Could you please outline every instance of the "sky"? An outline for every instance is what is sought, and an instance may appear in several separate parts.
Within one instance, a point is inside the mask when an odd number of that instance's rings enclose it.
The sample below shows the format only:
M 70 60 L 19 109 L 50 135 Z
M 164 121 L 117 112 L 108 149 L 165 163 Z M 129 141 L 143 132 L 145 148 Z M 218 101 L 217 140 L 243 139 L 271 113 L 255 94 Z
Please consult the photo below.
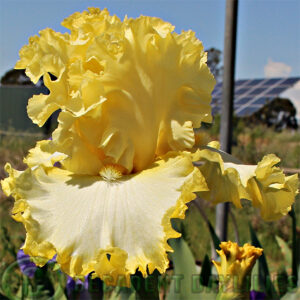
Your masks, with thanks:
M 59 32 L 68 32 L 60 24 L 63 19 L 76 11 L 82 11 L 91 6 L 102 8 L 107 7 L 111 14 L 115 14 L 122 19 L 127 15 L 132 18 L 141 15 L 157 16 L 175 25 L 175 31 L 179 32 L 190 29 L 196 32 L 196 36 L 203 42 L 205 49 L 213 47 L 223 50 L 225 21 L 225 0 L 143 0 L 111 0 L 107 1 L 63 0 L 0 0 L 0 76 L 13 67 L 18 59 L 18 52 L 21 47 L 28 43 L 28 38 L 33 35 L 38 34 L 39 30 L 49 27 Z M 236 71 L 235 75 L 236 79 L 293 76 L 300 76 L 300 0 L 240 0 L 238 12 Z

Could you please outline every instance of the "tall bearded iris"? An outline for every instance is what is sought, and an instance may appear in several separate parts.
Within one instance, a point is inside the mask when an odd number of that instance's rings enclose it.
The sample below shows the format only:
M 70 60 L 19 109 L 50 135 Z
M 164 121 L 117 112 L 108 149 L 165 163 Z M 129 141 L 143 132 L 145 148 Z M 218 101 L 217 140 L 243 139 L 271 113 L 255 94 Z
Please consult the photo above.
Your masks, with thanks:
M 217 152 L 210 150 L 195 151 L 195 137 L 193 128 L 200 127 L 202 121 L 211 122 L 210 100 L 215 81 L 206 64 L 206 54 L 201 43 L 191 31 L 176 34 L 172 25 L 156 18 L 142 16 L 136 19 L 125 18 L 122 22 L 115 16 L 110 16 L 106 10 L 91 8 L 86 12 L 73 14 L 61 24 L 71 31 L 63 34 L 46 29 L 30 39 L 28 44 L 21 49 L 16 68 L 24 69 L 34 83 L 42 76 L 50 95 L 34 95 L 28 102 L 28 116 L 41 127 L 54 111 L 60 109 L 57 128 L 53 133 L 51 141 L 39 141 L 25 159 L 28 169 L 22 172 L 14 170 L 8 163 L 6 170 L 10 175 L 1 183 L 5 193 L 14 197 L 16 201 L 12 212 L 14 218 L 24 224 L 27 234 L 23 248 L 25 253 L 39 258 L 40 266 L 57 254 L 57 261 L 63 271 L 73 277 L 86 275 L 91 272 L 103 279 L 109 276 L 111 284 L 115 284 L 119 276 L 127 278 L 138 269 L 145 276 L 156 269 L 162 273 L 168 266 L 167 251 L 172 251 L 166 240 L 181 236 L 171 228 L 170 218 L 183 218 L 187 203 L 195 198 L 194 192 L 202 193 L 208 201 L 216 202 L 232 201 L 238 205 L 237 198 L 246 197 L 260 208 L 270 205 L 262 197 L 284 190 L 287 196 L 279 199 L 274 210 L 272 204 L 269 213 L 277 217 L 289 211 L 296 189 L 296 176 L 288 179 L 281 173 L 274 176 L 273 161 L 265 161 L 262 168 L 251 169 L 244 179 L 243 166 L 228 165 Z M 201 166 L 197 167 L 193 162 L 201 160 Z M 236 197 L 229 197 L 231 190 Z M 226 185 L 229 180 L 233 186 Z

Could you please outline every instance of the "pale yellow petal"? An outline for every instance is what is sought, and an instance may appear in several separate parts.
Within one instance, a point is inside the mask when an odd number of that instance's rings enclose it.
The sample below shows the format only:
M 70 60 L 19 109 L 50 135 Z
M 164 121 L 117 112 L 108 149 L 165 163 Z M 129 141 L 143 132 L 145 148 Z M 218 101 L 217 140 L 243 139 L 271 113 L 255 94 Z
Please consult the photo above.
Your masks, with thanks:
M 34 123 L 42 127 L 44 124 L 51 115 L 51 114 L 65 105 L 67 97 L 66 90 L 65 79 L 65 75 L 57 79 L 59 80 L 52 81 L 48 73 L 44 74 L 44 81 L 45 85 L 50 91 L 49 95 L 42 94 L 38 95 L 35 95 L 29 100 L 27 108 L 28 115 Z
M 98 175 L 105 162 L 111 164 L 111 160 L 104 161 L 105 157 L 103 150 L 98 147 L 95 141 L 99 141 L 102 135 L 102 131 L 97 119 L 89 117 L 89 115 L 79 118 L 76 117 L 70 112 L 65 111 L 60 113 L 58 120 L 59 125 L 52 135 L 53 139 L 53 143 L 56 149 L 56 151 L 65 153 L 68 157 L 62 162 L 65 168 L 77 174 L 83 174 Z
M 50 167 L 51 169 L 56 162 L 61 162 L 68 157 L 66 155 L 55 150 L 53 146 L 52 141 L 48 140 L 43 140 L 38 142 L 37 142 L 36 146 L 33 148 L 29 150 L 29 154 L 24 159 L 24 163 L 28 165 L 29 167 L 33 168 L 39 166 Z
M 105 131 L 105 136 L 100 143 L 107 152 L 119 163 L 121 151 L 123 155 L 124 167 L 128 169 L 140 170 L 146 167 L 153 159 L 156 154 L 160 155 L 172 150 L 181 150 L 191 148 L 194 143 L 193 127 L 199 127 L 202 121 L 210 121 L 210 95 L 214 82 L 205 63 L 206 57 L 201 43 L 196 39 L 192 33 L 183 33 L 179 35 L 165 30 L 163 34 L 152 25 L 157 19 L 146 17 L 141 17 L 135 20 L 131 19 L 124 23 L 124 31 L 117 34 L 108 34 L 96 38 L 94 43 L 88 49 L 86 56 L 105 61 L 103 74 L 100 79 L 105 89 L 105 96 L 108 100 L 103 104 Z M 128 148 L 128 143 L 133 146 Z M 120 143 L 114 142 L 119 139 Z M 120 140 L 120 135 L 124 141 Z
M 291 207 L 295 200 L 295 197 L 298 192 L 299 183 L 297 174 L 289 176 L 285 176 L 282 170 L 274 165 L 281 161 L 273 154 L 264 157 L 262 161 L 257 166 L 255 172 L 256 176 L 248 181 L 247 187 L 247 191 L 252 201 L 254 206 L 260 209 L 262 217 L 266 220 L 271 221 L 275 220 L 285 215 L 290 211 Z
M 200 126 L 202 121 L 211 122 L 211 94 L 215 81 L 206 64 L 206 55 L 202 44 L 191 30 L 177 35 L 174 31 L 174 26 L 157 18 L 142 16 L 136 19 L 126 19 L 122 22 L 116 16 L 110 16 L 107 10 L 89 8 L 86 12 L 73 14 L 62 23 L 71 33 L 61 34 L 49 29 L 42 30 L 39 36 L 31 38 L 29 44 L 20 51 L 21 58 L 15 67 L 24 69 L 35 83 L 42 75 L 51 94 L 35 96 L 29 101 L 28 114 L 35 123 L 41 127 L 54 111 L 60 109 L 62 114 L 69 113 L 74 117 L 73 122 L 68 122 L 69 128 L 65 127 L 63 131 L 68 134 L 69 148 L 75 148 L 79 145 L 86 145 L 86 149 L 77 152 L 76 158 L 66 150 L 72 165 L 76 164 L 75 160 L 83 161 L 92 148 L 91 157 L 96 152 L 103 152 L 106 159 L 123 166 L 128 173 L 140 171 L 149 166 L 158 155 L 163 155 L 170 151 L 180 151 L 191 149 L 195 142 L 193 128 Z M 86 143 L 90 135 L 84 131 L 86 122 L 100 129 L 100 135 L 90 143 Z M 55 75 L 57 80 L 50 80 L 49 73 Z M 94 166 L 99 166 L 98 173 L 103 162 L 96 162 Z M 83 138 L 79 131 L 85 133 L 84 141 L 77 141 Z M 91 171 L 89 166 L 83 173 L 87 174 Z M 95 167 L 90 174 L 94 174 Z
M 128 279 L 128 274 L 134 274 L 137 268 L 146 276 L 147 265 L 151 274 L 156 268 L 163 273 L 168 266 L 167 251 L 172 251 L 167 243 L 167 239 L 181 236 L 171 228 L 170 218 L 182 218 L 187 208 L 185 204 L 195 198 L 194 191 L 207 189 L 199 170 L 193 166 L 190 153 L 170 153 L 161 160 L 156 161 L 151 167 L 139 173 L 108 181 L 108 177 L 76 175 L 68 171 L 54 167 L 45 169 L 43 165 L 33 170 L 29 169 L 23 172 L 17 172 L 8 166 L 6 170 L 10 176 L 2 182 L 3 189 L 7 195 L 12 194 L 17 199 L 13 211 L 15 219 L 24 223 L 27 233 L 24 247 L 24 252 L 30 255 L 50 259 L 57 252 L 57 260 L 63 271 L 72 276 L 82 276 L 94 271 L 96 275 L 115 285 L 118 276 L 124 276 Z M 202 186 L 198 185 L 201 180 Z
M 29 44 L 23 47 L 19 52 L 20 58 L 15 67 L 17 69 L 26 69 L 26 75 L 36 84 L 40 77 L 49 72 L 56 76 L 57 78 L 61 76 L 65 69 L 65 64 L 67 60 L 68 51 L 67 50 L 68 35 L 53 31 L 52 29 L 47 28 L 47 29 L 40 31 L 40 36 L 34 36 L 29 39 Z
M 201 197 L 215 204 L 223 202 L 233 202 L 237 207 L 241 207 L 240 199 L 247 199 L 252 201 L 253 206 L 259 208 L 262 218 L 268 221 L 275 220 L 287 214 L 295 200 L 295 195 L 297 194 L 298 182 L 298 175 L 285 176 L 282 170 L 275 166 L 280 160 L 273 154 L 265 156 L 257 165 L 244 165 L 231 162 L 224 162 L 221 155 L 213 149 L 209 150 L 207 149 L 199 152 L 198 158 L 202 164 L 199 168 L 204 176 L 208 185 L 209 191 L 199 193 Z
M 242 207 L 240 201 L 245 190 L 241 183 L 241 181 L 238 172 L 232 168 L 224 169 L 224 163 L 220 154 L 216 152 L 209 150 L 201 150 L 199 153 L 199 159 L 202 164 L 199 168 L 205 179 L 207 183 L 209 190 L 198 194 L 206 200 L 216 204 L 224 202 L 231 202 L 235 204 L 235 206 L 240 208 Z
M 101 10 L 98 8 L 89 7 L 87 11 L 83 11 L 82 13 L 76 12 L 71 15 L 64 20 L 61 25 L 71 30 L 71 38 L 72 42 L 78 44 L 78 45 L 87 44 L 91 42 L 95 36 L 97 36 L 105 32 L 112 30 L 115 26 L 118 27 L 122 24 L 119 18 L 115 16 L 110 16 L 108 11 L 105 9 Z

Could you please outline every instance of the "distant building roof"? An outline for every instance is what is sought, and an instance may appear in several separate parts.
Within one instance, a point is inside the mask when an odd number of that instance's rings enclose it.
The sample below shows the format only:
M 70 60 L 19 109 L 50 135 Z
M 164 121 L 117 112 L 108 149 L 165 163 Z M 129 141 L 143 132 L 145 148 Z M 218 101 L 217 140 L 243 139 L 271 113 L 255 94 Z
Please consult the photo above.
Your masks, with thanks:
M 261 108 L 266 104 L 270 102 L 274 99 L 284 94 L 284 92 L 292 88 L 296 83 L 300 81 L 300 77 L 292 77 L 288 78 L 277 78 L 257 79 L 239 80 L 235 81 L 234 94 L 234 111 L 237 116 L 241 117 L 250 116 Z M 221 112 L 222 92 L 222 83 L 218 83 L 215 88 L 212 94 L 212 113 L 216 114 Z M 296 112 L 300 115 L 300 109 Z

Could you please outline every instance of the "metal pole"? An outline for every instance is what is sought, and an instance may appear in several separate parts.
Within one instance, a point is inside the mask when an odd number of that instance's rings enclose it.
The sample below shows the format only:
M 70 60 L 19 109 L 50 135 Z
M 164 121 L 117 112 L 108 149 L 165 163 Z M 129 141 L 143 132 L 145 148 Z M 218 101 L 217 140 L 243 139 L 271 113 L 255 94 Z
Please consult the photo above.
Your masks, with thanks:
M 221 114 L 221 126 L 220 135 L 221 149 L 227 153 L 231 153 L 232 135 L 232 124 L 233 108 L 234 86 L 235 55 L 236 51 L 236 34 L 237 22 L 238 0 L 227 0 L 226 5 L 225 37 L 224 42 L 224 64 L 223 87 L 222 109 Z M 217 206 L 216 213 L 216 232 L 222 242 L 227 239 L 227 228 L 229 207 L 229 203 L 222 203 Z

